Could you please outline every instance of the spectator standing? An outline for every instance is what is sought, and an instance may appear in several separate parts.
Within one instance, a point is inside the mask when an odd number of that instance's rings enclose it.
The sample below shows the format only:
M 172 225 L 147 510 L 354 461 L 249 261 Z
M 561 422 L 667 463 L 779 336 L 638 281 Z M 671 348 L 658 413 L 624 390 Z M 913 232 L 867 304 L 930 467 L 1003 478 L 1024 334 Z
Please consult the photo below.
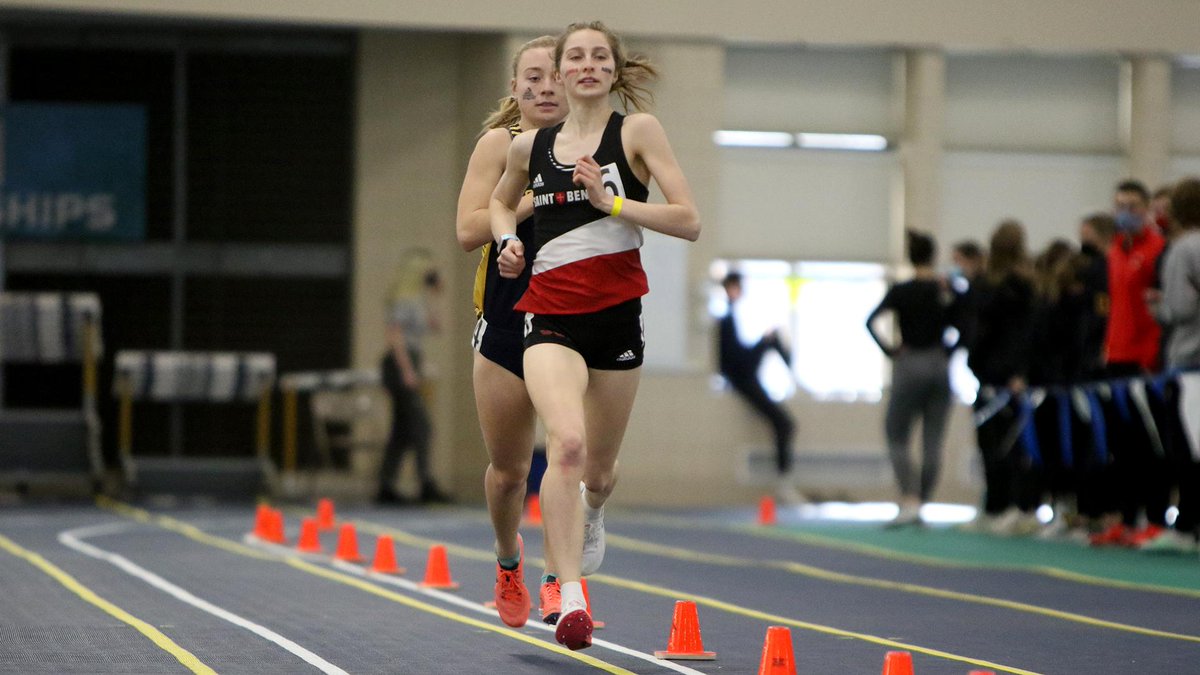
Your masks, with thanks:
M 1147 292 L 1153 284 L 1156 262 L 1164 247 L 1164 240 L 1150 219 L 1149 206 L 1150 195 L 1143 184 L 1135 180 L 1126 180 L 1117 185 L 1114 197 L 1114 218 L 1117 234 L 1108 254 L 1108 283 L 1111 308 L 1105 336 L 1105 375 L 1118 380 L 1144 376 L 1158 369 L 1161 331 L 1147 304 Z M 1109 449 L 1113 451 L 1112 488 L 1122 518 L 1093 537 L 1092 544 L 1134 546 L 1157 535 L 1165 525 L 1165 512 L 1169 502 L 1169 483 L 1153 452 L 1146 429 L 1131 415 L 1113 415 L 1108 421 L 1115 432 Z M 1139 528 L 1139 515 L 1144 512 L 1148 524 Z
M 949 355 L 957 344 L 946 344 L 945 337 L 955 315 L 955 295 L 946 280 L 938 276 L 934 268 L 936 246 L 932 236 L 910 230 L 907 234 L 907 251 L 914 275 L 912 279 L 893 285 L 867 319 L 866 326 L 872 338 L 892 361 L 893 371 L 891 390 L 885 421 L 888 451 L 900 492 L 899 510 L 892 526 L 920 524 L 920 506 L 929 500 L 940 473 L 945 427 L 950 406 Z M 898 321 L 900 342 L 894 346 L 880 335 L 874 326 L 876 318 L 889 311 Z M 919 417 L 922 430 L 922 459 L 919 470 L 910 460 L 909 445 L 913 424 Z
M 1015 220 L 1006 220 L 999 224 L 991 238 L 985 274 L 977 288 L 975 332 L 970 348 L 968 362 L 980 385 L 974 408 L 976 413 L 977 439 L 983 462 L 985 489 L 982 515 L 975 525 L 987 531 L 1009 533 L 1020 525 L 1023 510 L 1018 506 L 1018 471 L 1024 456 L 1017 400 L 1025 391 L 1028 375 L 1032 334 L 1033 289 L 1023 226 Z
M 1168 369 L 1193 370 L 1200 368 L 1200 179 L 1188 178 L 1178 183 L 1171 200 L 1171 211 L 1178 225 L 1178 236 L 1172 244 L 1163 265 L 1162 301 L 1157 308 L 1157 317 L 1171 329 L 1165 359 Z M 1168 381 L 1166 389 L 1167 429 L 1166 450 L 1173 474 L 1177 479 L 1179 512 L 1172 530 L 1167 530 L 1141 544 L 1141 549 L 1158 551 L 1195 551 L 1200 530 L 1200 400 L 1200 373 L 1190 372 Z

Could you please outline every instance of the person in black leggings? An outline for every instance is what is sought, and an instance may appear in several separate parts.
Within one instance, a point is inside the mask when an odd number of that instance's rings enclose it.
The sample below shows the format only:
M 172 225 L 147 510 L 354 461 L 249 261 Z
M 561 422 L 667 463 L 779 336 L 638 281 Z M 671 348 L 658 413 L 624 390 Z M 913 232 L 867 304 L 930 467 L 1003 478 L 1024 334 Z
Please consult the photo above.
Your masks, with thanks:
M 871 336 L 893 363 L 893 378 L 885 422 L 888 450 L 900 491 L 900 508 L 893 525 L 919 524 L 919 507 L 929 500 L 940 472 L 945 427 L 951 401 L 949 378 L 949 354 L 955 346 L 947 344 L 944 338 L 955 317 L 956 296 L 946 281 L 938 276 L 933 266 L 936 252 L 934 238 L 910 230 L 907 234 L 908 257 L 914 268 L 914 278 L 893 285 L 867 319 L 867 328 Z M 894 346 L 880 336 L 874 325 L 876 318 L 887 312 L 893 313 L 898 323 L 900 342 Z M 919 416 L 922 428 L 922 461 L 919 469 L 911 462 L 908 447 L 913 424 Z

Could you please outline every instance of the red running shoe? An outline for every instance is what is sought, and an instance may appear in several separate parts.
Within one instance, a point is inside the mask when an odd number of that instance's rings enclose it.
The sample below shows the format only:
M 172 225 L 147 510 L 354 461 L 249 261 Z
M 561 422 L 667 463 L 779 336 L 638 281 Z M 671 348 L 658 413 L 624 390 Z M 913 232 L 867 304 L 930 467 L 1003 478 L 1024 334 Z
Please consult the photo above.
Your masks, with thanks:
M 559 618 L 555 634 L 556 640 L 572 651 L 584 649 L 591 646 L 592 642 L 593 622 L 585 609 L 577 609 Z
M 1132 531 L 1121 523 L 1116 523 L 1099 533 L 1090 536 L 1089 541 L 1092 546 L 1131 546 L 1130 542 L 1132 535 Z
M 531 607 L 531 602 L 529 594 L 523 580 L 523 540 L 518 533 L 518 541 L 520 553 L 520 560 L 515 570 L 504 570 L 497 562 L 497 572 L 494 596 L 496 607 L 501 618 L 505 624 L 518 628 L 524 626 L 527 621 Z
M 549 581 L 542 584 L 539 593 L 540 609 L 543 622 L 550 625 L 555 625 L 558 621 L 561 609 L 561 592 L 558 580 L 554 581 Z

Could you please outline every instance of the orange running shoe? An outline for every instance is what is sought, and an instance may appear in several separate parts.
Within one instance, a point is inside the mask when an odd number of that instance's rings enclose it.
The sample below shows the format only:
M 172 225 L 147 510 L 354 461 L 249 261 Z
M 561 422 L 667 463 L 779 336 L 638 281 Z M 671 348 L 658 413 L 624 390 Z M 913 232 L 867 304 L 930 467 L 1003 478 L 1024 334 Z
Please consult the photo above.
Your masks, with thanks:
M 573 651 L 584 649 L 591 646 L 592 642 L 593 622 L 585 609 L 577 609 L 561 617 L 558 622 L 555 635 L 557 641 Z
M 497 562 L 497 572 L 494 596 L 496 607 L 501 618 L 505 624 L 518 628 L 524 626 L 528 618 L 531 607 L 531 600 L 523 579 L 523 540 L 518 533 L 518 541 L 520 553 L 520 560 L 516 569 L 512 570 L 504 570 Z
M 558 621 L 561 609 L 561 593 L 558 581 L 549 581 L 542 584 L 539 593 L 540 609 L 543 622 L 550 625 L 555 625 Z

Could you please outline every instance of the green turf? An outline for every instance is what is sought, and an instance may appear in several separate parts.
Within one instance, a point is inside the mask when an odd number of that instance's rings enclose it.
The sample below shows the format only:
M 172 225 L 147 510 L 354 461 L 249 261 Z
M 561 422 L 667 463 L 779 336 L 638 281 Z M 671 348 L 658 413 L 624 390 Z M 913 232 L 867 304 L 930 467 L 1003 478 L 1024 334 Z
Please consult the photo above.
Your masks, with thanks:
M 952 564 L 983 565 L 1009 568 L 1038 569 L 1051 568 L 1077 574 L 1125 583 L 1154 585 L 1200 592 L 1200 557 L 1196 554 L 1152 554 L 1134 550 L 1115 548 L 1093 548 L 1070 542 L 1041 540 L 1028 537 L 1004 537 L 967 532 L 943 527 L 887 529 L 877 525 L 823 523 L 781 526 L 785 530 L 803 537 L 814 537 L 827 542 L 874 548 L 893 556 L 915 556 Z

